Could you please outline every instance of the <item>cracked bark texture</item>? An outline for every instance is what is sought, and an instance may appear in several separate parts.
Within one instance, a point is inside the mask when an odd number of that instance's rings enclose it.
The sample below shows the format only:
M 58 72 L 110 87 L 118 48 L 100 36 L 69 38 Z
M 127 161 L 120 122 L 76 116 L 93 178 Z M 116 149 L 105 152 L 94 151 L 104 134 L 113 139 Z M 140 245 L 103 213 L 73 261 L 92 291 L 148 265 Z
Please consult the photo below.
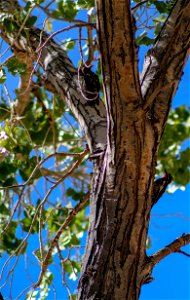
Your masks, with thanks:
M 178 248 L 189 241 L 189 235 L 178 240 L 173 247 L 168 246 L 167 250 L 149 258 L 146 254 L 146 243 L 150 212 L 152 207 L 152 193 L 157 155 L 159 145 L 164 129 L 172 99 L 179 83 L 188 54 L 190 42 L 190 0 L 177 0 L 153 48 L 149 50 L 145 58 L 143 71 L 140 79 L 138 68 L 138 55 L 135 40 L 135 28 L 134 19 L 131 13 L 129 0 L 122 1 L 112 0 L 96 0 L 98 36 L 102 65 L 106 109 L 101 99 L 91 102 L 86 101 L 81 94 L 77 76 L 77 71 L 73 64 L 61 48 L 53 40 L 49 41 L 43 49 L 39 62 L 46 72 L 46 79 L 72 110 L 86 134 L 87 142 L 92 153 L 99 149 L 106 151 L 94 162 L 94 173 L 92 182 L 90 226 L 87 245 L 78 292 L 78 299 L 83 300 L 103 299 L 108 300 L 129 299 L 138 299 L 141 287 L 150 277 L 154 265 L 171 250 L 176 251 L 176 244 Z M 35 27 L 28 30 L 28 40 L 21 36 L 9 38 L 2 27 L 1 35 L 11 46 L 15 54 L 19 49 L 28 56 L 28 51 L 35 52 L 41 43 L 45 42 L 48 36 Z
M 153 48 L 149 50 L 146 57 L 140 83 L 137 64 L 138 59 L 134 36 L 135 28 L 134 20 L 130 10 L 130 1 L 97 0 L 97 22 L 106 100 L 106 105 L 108 118 L 107 151 L 104 158 L 99 163 L 99 168 L 102 172 L 97 172 L 97 177 L 93 182 L 99 182 L 95 186 L 91 200 L 91 217 L 87 248 L 83 265 L 83 270 L 80 282 L 78 299 L 138 299 L 142 285 L 150 281 L 152 270 L 155 264 L 150 261 L 146 254 L 146 241 L 152 202 L 151 198 L 158 148 L 170 107 L 171 102 L 180 80 L 183 68 L 187 59 L 190 39 L 190 1 L 177 1 L 160 34 Z

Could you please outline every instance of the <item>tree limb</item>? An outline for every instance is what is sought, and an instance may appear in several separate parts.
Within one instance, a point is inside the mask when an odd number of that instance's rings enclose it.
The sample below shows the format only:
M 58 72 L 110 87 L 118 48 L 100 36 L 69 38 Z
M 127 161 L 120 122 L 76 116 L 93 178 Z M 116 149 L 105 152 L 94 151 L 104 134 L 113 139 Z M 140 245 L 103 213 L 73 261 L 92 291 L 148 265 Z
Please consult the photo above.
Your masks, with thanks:
M 45 71 L 47 80 L 52 83 L 60 97 L 65 101 L 65 100 L 79 122 L 82 129 L 85 132 L 88 145 L 91 153 L 96 153 L 104 150 L 106 143 L 106 135 L 107 127 L 106 112 L 104 104 L 100 98 L 99 98 L 94 101 L 87 101 L 83 96 L 80 89 L 81 83 L 79 85 L 78 78 L 78 74 L 77 70 L 62 48 L 51 39 L 49 35 L 34 27 L 29 29 L 24 28 L 27 33 L 27 40 L 23 35 L 18 37 L 16 32 L 13 32 L 11 36 L 8 36 L 6 30 L 2 28 L 1 33 L 2 38 L 9 44 L 14 51 L 20 50 L 27 57 L 31 53 L 36 55 L 36 50 L 39 49 L 39 55 L 37 60 Z M 81 82 L 85 79 L 80 75 L 79 79 Z M 83 22 L 80 26 L 84 26 Z M 0 27 L 3 27 L 2 23 Z
M 149 260 L 153 268 L 156 264 L 157 264 L 164 258 L 172 253 L 181 252 L 180 248 L 190 243 L 190 234 L 186 234 L 181 236 L 168 245 L 151 256 L 150 256 L 148 260 Z
M 153 270 L 156 264 L 157 264 L 163 259 L 169 255 L 173 253 L 181 253 L 189 257 L 190 257 L 190 255 L 180 249 L 182 247 L 190 243 L 190 234 L 186 234 L 181 236 L 168 245 L 163 248 L 152 255 L 148 257 L 145 258 L 145 263 L 142 268 L 141 271 L 141 280 L 142 284 L 146 284 L 151 282 L 153 280 L 152 273 Z
M 34 287 L 34 289 L 38 287 L 40 284 L 42 280 L 44 275 L 47 270 L 49 262 L 52 256 L 52 253 L 54 248 L 58 243 L 60 237 L 63 232 L 63 231 L 71 222 L 77 213 L 82 210 L 89 199 L 90 193 L 88 193 L 72 210 L 69 214 L 68 216 L 57 232 L 53 240 L 52 241 L 48 251 L 43 262 L 41 272 L 37 281 Z
M 152 112 L 155 123 L 155 127 L 160 134 L 160 137 L 163 132 L 171 102 L 179 84 L 182 74 L 183 69 L 189 55 L 190 39 L 190 0 L 177 0 L 160 33 L 152 49 L 149 50 L 145 58 L 144 65 L 141 77 L 141 88 L 144 101 L 144 109 L 146 110 L 151 108 L 154 111 Z
M 30 81 L 30 75 L 33 69 L 33 65 L 34 57 L 30 52 L 30 55 L 27 55 L 21 51 L 17 51 L 16 48 L 14 52 L 18 60 L 26 64 L 27 68 L 27 70 L 26 74 L 24 74 L 20 75 L 20 85 L 18 93 L 18 97 L 17 101 L 14 106 L 14 112 L 17 116 L 21 116 L 26 108 L 30 102 L 31 98 L 30 99 L 30 94 L 32 89 L 32 85 L 31 84 L 27 90 L 29 79 Z

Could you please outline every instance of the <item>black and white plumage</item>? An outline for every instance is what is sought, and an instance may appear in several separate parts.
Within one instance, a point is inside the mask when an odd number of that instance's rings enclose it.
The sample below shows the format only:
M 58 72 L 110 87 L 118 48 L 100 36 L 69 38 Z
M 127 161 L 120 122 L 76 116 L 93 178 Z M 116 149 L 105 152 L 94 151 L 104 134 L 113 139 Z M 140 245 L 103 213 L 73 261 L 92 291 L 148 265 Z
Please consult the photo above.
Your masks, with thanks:
M 97 74 L 94 73 L 91 69 L 92 66 L 82 66 L 79 71 L 79 75 L 83 77 L 84 80 L 81 81 L 81 92 L 87 101 L 89 100 L 90 101 L 97 100 L 99 96 L 100 86 L 99 78 Z
M 167 186 L 172 182 L 173 178 L 166 170 L 165 173 L 164 177 L 157 179 L 154 183 L 152 197 L 152 204 L 154 205 L 162 196 L 166 190 Z

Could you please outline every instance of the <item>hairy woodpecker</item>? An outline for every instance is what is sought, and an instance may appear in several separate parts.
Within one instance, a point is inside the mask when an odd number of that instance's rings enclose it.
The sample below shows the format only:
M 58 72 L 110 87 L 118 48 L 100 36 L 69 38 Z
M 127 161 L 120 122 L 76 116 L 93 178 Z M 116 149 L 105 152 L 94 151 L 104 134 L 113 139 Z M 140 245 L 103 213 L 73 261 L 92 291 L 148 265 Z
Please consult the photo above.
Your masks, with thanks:
M 172 182 L 173 178 L 165 169 L 165 173 L 164 177 L 157 179 L 154 183 L 152 197 L 152 205 L 154 205 L 162 196 L 166 190 L 167 186 Z
M 80 68 L 79 73 L 80 76 L 83 76 L 84 80 L 81 85 L 81 91 L 86 100 L 93 101 L 93 100 L 97 100 L 99 96 L 100 86 L 99 79 L 98 75 L 94 73 L 91 69 L 92 66 L 91 65 L 89 66 L 84 66 Z

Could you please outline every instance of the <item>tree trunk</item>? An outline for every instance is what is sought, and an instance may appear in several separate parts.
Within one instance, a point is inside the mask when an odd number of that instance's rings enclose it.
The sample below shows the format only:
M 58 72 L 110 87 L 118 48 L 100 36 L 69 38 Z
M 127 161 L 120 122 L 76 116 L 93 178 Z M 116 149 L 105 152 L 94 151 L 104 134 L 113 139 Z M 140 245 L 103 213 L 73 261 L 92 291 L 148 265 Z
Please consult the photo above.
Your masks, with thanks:
M 90 226 L 87 245 L 79 287 L 78 299 L 82 300 L 103 299 L 109 300 L 128 299 L 138 299 L 142 284 L 149 282 L 153 266 L 169 253 L 165 250 L 150 257 L 146 257 L 146 243 L 150 213 L 152 206 L 152 194 L 158 147 L 163 133 L 171 102 L 179 83 L 183 68 L 187 59 L 190 40 L 190 0 L 177 0 L 153 48 L 147 53 L 140 83 L 139 78 L 137 48 L 135 44 L 135 26 L 129 0 L 96 0 L 97 12 L 97 22 L 100 52 L 102 61 L 102 67 L 106 108 L 100 98 L 93 102 L 85 99 L 81 93 L 78 77 L 77 70 L 62 49 L 46 34 L 35 28 L 28 29 L 27 40 L 16 32 L 9 36 L 1 23 L 1 35 L 11 46 L 17 57 L 21 52 L 27 65 L 27 57 L 32 56 L 33 60 L 37 59 L 36 53 L 40 54 L 38 61 L 46 72 L 46 84 L 51 83 L 53 88 L 68 105 L 75 115 L 86 134 L 87 142 L 92 155 L 98 150 L 102 150 L 102 155 L 95 158 L 91 194 L 91 207 Z M 166 248 L 174 251 L 189 242 L 190 236 L 185 235 Z M 17 1 L 2 1 L 0 13 L 13 2 L 18 5 Z M 29 67 L 32 61 L 28 61 Z M 39 51 L 39 44 L 42 46 Z
M 129 3 L 121 4 L 121 2 L 111 9 L 112 3 L 108 1 L 105 6 L 97 1 L 98 8 L 99 32 L 100 45 L 108 50 L 107 57 L 102 55 L 104 75 L 104 85 L 108 109 L 110 110 L 108 121 L 107 149 L 104 156 L 96 163 L 94 175 L 94 185 L 91 202 L 91 224 L 89 232 L 88 242 L 81 279 L 78 299 L 138 299 L 140 288 L 147 275 L 143 273 L 146 262 L 146 242 L 151 204 L 150 190 L 151 192 L 154 175 L 157 146 L 157 137 L 145 112 L 142 108 L 142 98 L 140 93 L 137 66 L 136 48 L 131 47 L 131 53 L 127 52 L 128 45 L 133 43 L 133 19 L 125 15 L 116 20 L 123 13 L 130 14 Z M 115 20 L 113 28 L 110 24 Z M 112 17 L 108 14 L 112 10 Z M 121 28 L 125 28 L 126 32 L 121 30 Z M 109 75 L 109 80 L 105 78 Z
M 142 88 L 139 82 L 137 49 L 135 43 L 134 31 L 135 25 L 131 13 L 129 1 L 119 1 L 111 0 L 103 1 L 97 0 L 98 28 L 100 50 L 102 59 L 102 67 L 104 78 L 104 90 L 106 98 L 108 117 L 107 148 L 103 157 L 98 160 L 94 168 L 93 188 L 92 190 L 90 227 L 86 252 L 83 265 L 83 270 L 79 285 L 79 292 L 78 299 L 105 299 L 109 300 L 124 299 L 138 299 L 142 284 L 149 282 L 151 278 L 151 272 L 154 264 L 146 255 L 146 242 L 151 208 L 153 204 L 151 199 L 158 148 L 168 114 L 171 101 L 179 81 L 176 81 L 177 74 L 181 74 L 183 67 L 177 67 L 180 61 L 174 60 L 166 66 L 166 62 L 174 49 L 174 41 L 176 25 L 178 16 L 187 20 L 187 15 L 182 17 L 180 13 L 183 5 L 189 6 L 188 2 L 177 2 L 160 35 L 160 39 L 148 56 L 152 56 L 147 67 L 146 59 L 142 77 Z M 180 62 L 187 60 L 187 49 L 181 52 Z M 164 42 L 166 47 L 170 45 L 171 50 L 168 54 L 163 48 Z M 168 23 L 174 25 L 172 32 Z M 177 47 L 179 51 L 181 46 L 178 40 Z M 158 77 L 161 71 L 162 76 Z

